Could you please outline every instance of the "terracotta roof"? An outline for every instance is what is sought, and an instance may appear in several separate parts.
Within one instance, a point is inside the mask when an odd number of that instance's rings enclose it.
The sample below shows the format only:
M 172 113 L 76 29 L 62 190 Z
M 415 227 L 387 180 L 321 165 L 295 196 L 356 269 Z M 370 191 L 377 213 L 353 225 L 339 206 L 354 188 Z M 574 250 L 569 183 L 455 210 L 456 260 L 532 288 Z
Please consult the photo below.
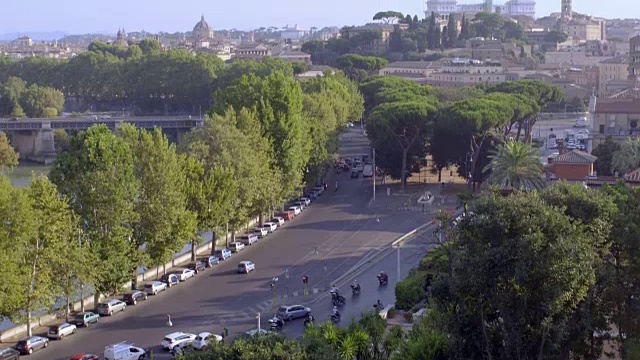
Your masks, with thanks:
M 578 150 L 572 150 L 572 151 L 559 155 L 552 161 L 556 164 L 589 164 L 594 163 L 597 157 L 582 151 Z
M 638 99 L 630 98 L 610 98 L 606 99 L 597 99 L 596 104 L 595 111 L 596 113 L 617 114 L 640 114 L 640 102 Z

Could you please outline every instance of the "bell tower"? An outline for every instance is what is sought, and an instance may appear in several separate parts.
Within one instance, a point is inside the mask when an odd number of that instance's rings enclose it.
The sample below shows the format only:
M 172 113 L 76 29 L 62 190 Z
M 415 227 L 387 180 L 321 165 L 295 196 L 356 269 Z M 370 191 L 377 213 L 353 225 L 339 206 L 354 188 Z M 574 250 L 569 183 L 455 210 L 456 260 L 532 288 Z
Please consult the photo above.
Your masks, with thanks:
M 572 0 L 561 0 L 561 18 L 564 20 L 568 20 L 572 19 Z

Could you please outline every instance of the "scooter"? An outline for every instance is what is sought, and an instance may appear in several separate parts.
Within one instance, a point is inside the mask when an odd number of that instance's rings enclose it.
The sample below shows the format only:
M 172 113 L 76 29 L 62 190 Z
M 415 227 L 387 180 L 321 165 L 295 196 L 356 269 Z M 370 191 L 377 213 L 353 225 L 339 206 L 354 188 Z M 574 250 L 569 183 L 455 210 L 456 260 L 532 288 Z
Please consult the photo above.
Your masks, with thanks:
M 335 323 L 338 323 L 340 321 L 341 317 L 340 313 L 339 312 L 331 314 L 331 321 Z
M 352 283 L 351 287 L 352 291 L 352 295 L 355 296 L 360 294 L 361 289 L 360 284 L 354 286 Z
M 269 319 L 270 329 L 272 331 L 281 331 L 284 325 L 284 321 L 277 317 L 272 317 L 274 318 Z
M 313 316 L 310 316 L 305 319 L 303 324 L 305 328 L 306 327 L 310 325 L 313 326 L 314 324 L 314 320 L 315 320 Z
M 388 283 L 388 276 L 384 276 L 378 275 L 377 277 L 379 281 L 379 285 L 381 286 L 389 284 Z
M 345 304 L 346 302 L 346 298 L 342 295 L 338 293 L 332 293 L 332 302 L 333 306 L 340 306 Z

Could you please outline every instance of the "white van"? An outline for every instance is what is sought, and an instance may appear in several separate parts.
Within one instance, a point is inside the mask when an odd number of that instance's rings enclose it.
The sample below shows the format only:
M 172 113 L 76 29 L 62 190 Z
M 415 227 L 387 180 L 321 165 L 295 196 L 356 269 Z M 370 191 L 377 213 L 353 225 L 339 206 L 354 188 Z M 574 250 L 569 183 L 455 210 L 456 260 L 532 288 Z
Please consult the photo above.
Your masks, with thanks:
M 141 360 L 145 358 L 145 352 L 142 348 L 136 347 L 131 344 L 124 342 L 119 343 L 106 346 L 104 352 L 104 360 Z

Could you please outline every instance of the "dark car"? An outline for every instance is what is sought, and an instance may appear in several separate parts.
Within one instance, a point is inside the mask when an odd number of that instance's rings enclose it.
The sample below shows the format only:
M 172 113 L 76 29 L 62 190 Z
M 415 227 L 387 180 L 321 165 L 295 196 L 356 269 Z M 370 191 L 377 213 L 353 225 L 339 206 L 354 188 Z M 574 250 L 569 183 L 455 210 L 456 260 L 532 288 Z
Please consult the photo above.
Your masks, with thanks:
M 351 178 L 359 178 L 359 172 L 357 171 L 352 171 L 351 174 Z
M 212 267 L 215 265 L 219 264 L 219 260 L 217 257 L 213 256 L 207 256 L 199 260 L 208 268 Z
M 315 192 L 309 192 L 305 194 L 305 197 L 308 198 L 313 201 L 313 199 L 314 201 L 317 197 Z
M 148 296 L 146 292 L 136 290 L 132 292 L 124 294 L 123 299 L 124 302 L 129 305 L 136 305 L 138 301 L 147 300 Z
M 187 268 L 193 270 L 197 275 L 200 271 L 204 271 L 205 269 L 206 268 L 204 263 L 199 261 L 196 261 L 196 262 L 188 264 L 187 267 Z
M 0 360 L 15 360 L 19 359 L 19 357 L 20 353 L 16 350 L 12 348 L 0 348 Z
M 22 354 L 31 354 L 35 351 L 48 347 L 49 341 L 48 339 L 40 336 L 31 336 L 18 341 L 16 345 L 16 349 Z
M 161 277 L 160 281 L 166 283 L 169 288 L 173 286 L 174 285 L 179 283 L 179 277 L 175 274 L 165 274 Z

